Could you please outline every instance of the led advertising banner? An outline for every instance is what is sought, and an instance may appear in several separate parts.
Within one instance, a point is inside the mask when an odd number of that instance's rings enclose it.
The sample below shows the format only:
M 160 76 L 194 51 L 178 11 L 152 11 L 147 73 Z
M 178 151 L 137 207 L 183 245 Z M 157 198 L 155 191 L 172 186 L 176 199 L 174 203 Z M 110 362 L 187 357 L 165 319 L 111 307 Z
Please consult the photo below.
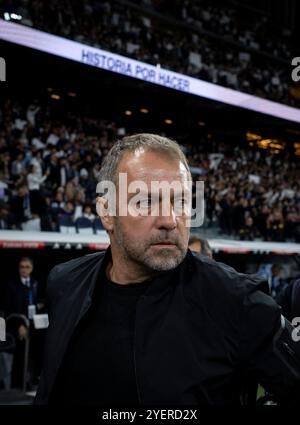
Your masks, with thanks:
M 51 54 L 116 73 L 173 89 L 185 92 L 194 95 L 261 113 L 295 122 L 300 123 L 300 109 L 295 108 L 217 85 L 181 74 L 139 61 L 117 54 L 96 48 L 37 30 L 15 23 L 0 20 L 0 39 Z

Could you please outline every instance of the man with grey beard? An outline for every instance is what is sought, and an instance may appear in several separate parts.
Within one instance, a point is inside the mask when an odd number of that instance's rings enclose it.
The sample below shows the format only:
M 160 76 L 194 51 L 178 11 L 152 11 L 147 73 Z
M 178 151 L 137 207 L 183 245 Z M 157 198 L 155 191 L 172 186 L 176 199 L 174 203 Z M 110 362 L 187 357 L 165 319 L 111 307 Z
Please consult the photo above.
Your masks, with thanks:
M 295 359 L 292 365 L 286 359 L 280 341 L 283 334 L 285 344 L 292 350 L 296 350 L 279 308 L 273 300 L 261 291 L 260 282 L 229 267 L 204 256 L 195 256 L 188 248 L 191 219 L 191 176 L 185 156 L 177 144 L 172 140 L 152 134 L 137 134 L 116 142 L 104 160 L 100 172 L 96 204 L 97 212 L 110 239 L 110 245 L 106 252 L 88 255 L 54 267 L 48 278 L 47 293 L 50 323 L 46 343 L 43 372 L 35 403 L 39 404 L 132 406 L 137 405 L 239 405 L 247 382 L 245 377 L 250 375 L 275 395 L 279 403 L 299 399 L 299 365 Z M 154 190 L 155 182 L 172 188 L 167 192 Z

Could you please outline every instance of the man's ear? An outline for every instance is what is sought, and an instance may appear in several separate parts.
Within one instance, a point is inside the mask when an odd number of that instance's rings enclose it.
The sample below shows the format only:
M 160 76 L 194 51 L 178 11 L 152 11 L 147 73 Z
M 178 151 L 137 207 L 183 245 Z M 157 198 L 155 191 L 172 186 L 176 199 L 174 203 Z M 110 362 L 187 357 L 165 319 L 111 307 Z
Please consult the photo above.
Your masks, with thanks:
M 113 228 L 113 218 L 108 204 L 108 200 L 102 196 L 98 196 L 96 200 L 96 209 L 97 213 L 101 220 L 103 226 L 106 231 L 111 231 Z

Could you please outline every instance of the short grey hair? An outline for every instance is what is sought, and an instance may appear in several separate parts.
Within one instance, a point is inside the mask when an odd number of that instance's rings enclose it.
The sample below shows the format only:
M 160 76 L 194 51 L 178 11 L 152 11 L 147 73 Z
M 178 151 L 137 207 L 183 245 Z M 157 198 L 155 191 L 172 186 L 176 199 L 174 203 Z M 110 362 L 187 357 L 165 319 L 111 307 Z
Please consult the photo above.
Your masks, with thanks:
M 180 160 L 185 166 L 191 178 L 191 175 L 186 156 L 181 149 L 178 143 L 169 138 L 154 134 L 146 133 L 142 133 L 128 136 L 116 141 L 104 159 L 101 166 L 98 176 L 98 183 L 104 181 L 109 181 L 117 183 L 117 168 L 121 160 L 126 152 L 133 152 L 137 149 L 144 148 L 148 151 L 156 151 L 170 156 L 170 158 Z

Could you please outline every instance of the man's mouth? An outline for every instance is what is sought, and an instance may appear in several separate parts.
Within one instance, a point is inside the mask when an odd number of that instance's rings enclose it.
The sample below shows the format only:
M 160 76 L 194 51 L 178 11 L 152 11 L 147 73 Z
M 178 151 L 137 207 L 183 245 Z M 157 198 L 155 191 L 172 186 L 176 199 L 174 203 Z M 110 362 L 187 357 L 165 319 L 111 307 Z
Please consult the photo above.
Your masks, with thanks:
M 175 246 L 176 244 L 172 242 L 168 241 L 162 241 L 164 242 L 159 242 L 153 245 L 156 246 L 164 246 L 166 247 L 171 246 Z

